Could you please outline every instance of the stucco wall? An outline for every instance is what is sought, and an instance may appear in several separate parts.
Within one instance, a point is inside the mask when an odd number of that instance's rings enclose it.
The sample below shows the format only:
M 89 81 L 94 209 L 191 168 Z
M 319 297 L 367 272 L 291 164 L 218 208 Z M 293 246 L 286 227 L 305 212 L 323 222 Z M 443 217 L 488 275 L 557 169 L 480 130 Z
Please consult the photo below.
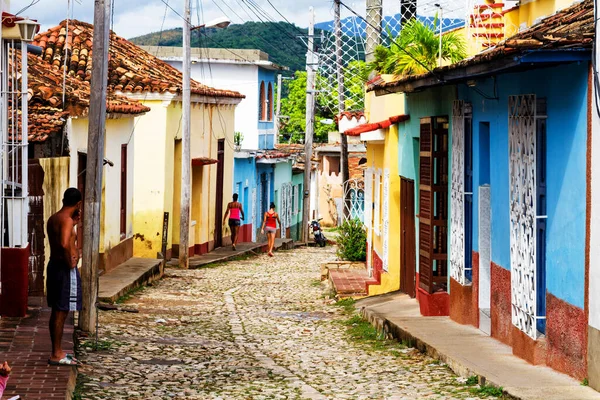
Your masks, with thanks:
M 384 203 L 383 196 L 383 178 L 385 169 L 389 169 L 388 227 L 388 271 L 381 274 L 380 285 L 369 285 L 369 295 L 375 295 L 399 290 L 400 286 L 400 197 L 400 180 L 398 170 L 398 125 L 393 125 L 386 131 L 385 144 L 367 144 L 367 165 L 382 170 L 381 199 L 380 203 L 381 211 L 380 216 L 383 221 L 384 215 L 383 207 Z M 382 221 L 380 225 L 380 235 L 373 234 L 373 248 L 380 257 L 384 257 L 383 245 L 384 233 Z
M 451 127 L 452 106 L 453 101 L 456 97 L 456 90 L 452 87 L 442 87 L 418 93 L 406 94 L 406 111 L 410 116 L 410 120 L 400 127 L 398 146 L 398 171 L 399 175 L 415 181 L 415 213 L 419 214 L 419 199 L 418 189 L 420 182 L 418 174 L 419 168 L 419 153 L 420 119 L 435 116 L 448 116 Z M 415 215 L 416 255 L 416 270 L 419 271 L 419 253 L 418 249 L 419 237 L 419 220 Z M 451 144 L 451 137 L 452 133 L 450 129 L 448 140 Z M 451 160 L 451 155 L 449 151 L 449 160 Z
M 114 119 L 107 119 L 106 124 L 105 149 L 105 158 L 113 162 L 114 166 L 105 165 L 103 169 L 103 181 L 100 252 L 106 252 L 119 244 L 122 240 L 133 236 L 133 212 L 134 142 L 133 133 L 134 119 L 129 117 Z M 88 138 L 88 118 L 73 119 L 69 130 L 70 160 L 69 186 L 77 188 L 78 176 L 78 151 L 87 152 Z M 125 238 L 121 238 L 120 214 L 121 194 L 121 145 L 128 143 L 127 186 L 126 219 L 127 223 Z
M 218 159 L 218 141 L 223 138 L 225 142 L 223 188 L 223 213 L 232 196 L 233 174 L 233 149 L 234 117 L 235 107 L 230 105 L 216 105 L 194 104 L 191 113 L 191 158 L 208 157 L 214 159 Z M 191 216 L 196 222 L 194 233 L 195 244 L 190 242 L 190 246 L 206 244 L 214 241 L 216 223 L 222 224 L 223 215 L 217 218 L 215 214 L 216 210 L 217 168 L 216 164 L 192 168 L 191 182 L 192 186 L 190 204 Z M 165 207 L 173 210 L 172 228 L 171 233 L 172 243 L 178 244 L 180 235 L 180 216 L 181 150 L 175 151 L 175 142 L 181 138 L 181 104 L 177 103 L 168 108 L 167 117 L 167 131 L 169 135 L 166 139 L 167 179 L 165 183 Z M 223 237 L 229 236 L 228 229 L 223 225 Z
M 460 88 L 460 97 L 473 103 L 473 149 L 479 149 L 479 122 L 490 122 L 490 143 L 491 153 L 490 164 L 492 228 L 492 261 L 505 268 L 510 268 L 510 245 L 508 145 L 508 95 L 533 93 L 547 99 L 548 118 L 547 123 L 547 225 L 546 256 L 547 290 L 558 298 L 583 309 L 584 303 L 584 271 L 586 188 L 587 94 L 587 62 L 580 65 L 573 64 L 523 73 L 499 76 L 497 84 L 499 101 L 483 100 L 479 94 L 464 87 Z M 473 240 L 474 250 L 478 245 L 478 235 L 477 218 L 474 218 Z M 485 93 L 491 93 L 494 84 L 490 81 L 478 88 Z M 475 167 L 473 179 L 475 187 L 479 185 L 480 177 L 479 169 Z M 479 165 L 479 151 L 474 151 L 474 167 Z M 478 195 L 475 191 L 473 210 L 478 210 Z M 554 82 L 550 86 L 545 82 Z
M 237 107 L 235 113 L 235 124 L 236 130 L 242 132 L 243 138 L 242 148 L 247 149 L 258 149 L 259 90 L 260 86 L 258 79 L 258 66 L 254 65 L 225 64 L 216 62 L 206 63 L 199 62 L 192 64 L 191 72 L 191 78 L 209 86 L 221 89 L 234 90 L 247 96 Z M 169 64 L 180 70 L 182 69 L 180 61 L 168 61 Z
M 169 212 L 169 232 L 173 232 L 173 215 L 171 207 L 167 207 L 165 201 L 167 188 L 166 181 L 172 188 L 172 169 L 167 168 L 167 112 L 168 102 L 158 100 L 142 102 L 153 110 L 150 112 L 136 119 L 134 138 L 136 145 L 133 150 L 134 167 L 133 176 L 133 199 L 134 255 L 141 257 L 155 258 L 161 249 L 163 216 L 163 212 Z M 172 246 L 172 241 L 169 237 L 168 248 Z

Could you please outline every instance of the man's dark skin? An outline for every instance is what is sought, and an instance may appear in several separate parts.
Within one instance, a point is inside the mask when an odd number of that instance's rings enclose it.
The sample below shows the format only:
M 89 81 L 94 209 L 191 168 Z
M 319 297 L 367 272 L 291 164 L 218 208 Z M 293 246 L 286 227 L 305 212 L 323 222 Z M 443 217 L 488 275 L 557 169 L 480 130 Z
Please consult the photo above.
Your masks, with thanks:
M 47 230 L 50 247 L 50 259 L 54 262 L 67 266 L 71 268 L 76 268 L 79 260 L 79 252 L 76 246 L 76 233 L 74 228 L 78 220 L 81 202 L 73 206 L 65 206 L 55 214 L 50 217 L 47 223 Z M 60 311 L 52 309 L 49 325 L 52 347 L 51 361 L 58 361 L 66 357 L 66 353 L 62 349 L 62 339 L 65 321 L 68 315 L 69 311 Z

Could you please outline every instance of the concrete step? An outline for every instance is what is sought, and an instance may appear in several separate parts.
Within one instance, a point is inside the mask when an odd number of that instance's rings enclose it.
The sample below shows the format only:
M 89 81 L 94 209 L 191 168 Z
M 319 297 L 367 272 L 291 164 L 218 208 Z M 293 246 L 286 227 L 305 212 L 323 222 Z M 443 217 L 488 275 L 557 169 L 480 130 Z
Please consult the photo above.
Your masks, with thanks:
M 163 272 L 161 264 L 162 260 L 156 259 L 138 258 L 134 257 L 105 274 L 99 277 L 99 290 L 98 297 L 101 302 L 113 303 L 128 292 L 156 280 L 161 278 Z

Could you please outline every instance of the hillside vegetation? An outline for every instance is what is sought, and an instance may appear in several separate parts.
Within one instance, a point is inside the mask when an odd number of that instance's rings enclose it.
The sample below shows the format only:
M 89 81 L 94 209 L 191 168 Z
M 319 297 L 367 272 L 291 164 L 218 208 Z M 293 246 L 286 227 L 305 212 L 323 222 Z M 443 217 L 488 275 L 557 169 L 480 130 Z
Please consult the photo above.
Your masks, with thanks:
M 305 69 L 306 46 L 299 37 L 301 33 L 307 35 L 307 30 L 299 28 L 294 25 L 284 22 L 275 23 L 271 22 L 264 23 L 260 22 L 247 22 L 243 24 L 233 24 L 226 29 L 217 30 L 213 29 L 198 31 L 194 31 L 192 35 L 192 47 L 243 49 L 259 49 L 269 54 L 271 62 L 291 68 L 288 75 L 292 75 L 296 71 Z M 130 39 L 134 44 L 147 46 L 151 45 L 172 46 L 182 46 L 182 32 L 180 28 L 159 32 L 152 33 Z

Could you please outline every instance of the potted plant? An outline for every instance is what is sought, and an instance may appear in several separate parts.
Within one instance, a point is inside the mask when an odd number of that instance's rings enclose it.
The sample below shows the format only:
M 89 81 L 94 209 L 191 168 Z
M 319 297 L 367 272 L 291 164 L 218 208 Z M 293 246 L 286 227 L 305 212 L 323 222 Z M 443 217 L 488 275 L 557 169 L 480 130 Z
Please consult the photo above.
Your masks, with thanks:
M 234 139 L 235 151 L 240 151 L 241 149 L 243 139 L 243 135 L 241 132 L 237 132 L 237 130 L 234 134 Z

